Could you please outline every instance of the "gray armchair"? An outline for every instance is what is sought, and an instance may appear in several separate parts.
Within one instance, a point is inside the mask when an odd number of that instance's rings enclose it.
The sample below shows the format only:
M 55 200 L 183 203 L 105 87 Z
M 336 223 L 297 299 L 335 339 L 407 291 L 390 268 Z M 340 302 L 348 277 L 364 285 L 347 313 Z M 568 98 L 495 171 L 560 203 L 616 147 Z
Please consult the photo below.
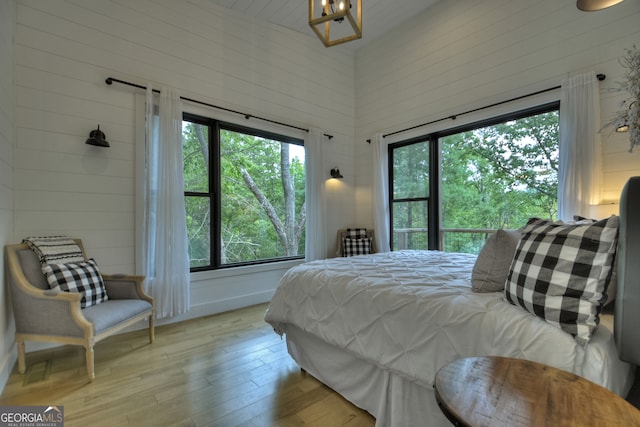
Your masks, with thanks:
M 6 245 L 7 272 L 16 326 L 16 339 L 18 350 L 18 368 L 20 373 L 24 373 L 26 368 L 24 342 L 28 340 L 85 346 L 87 374 L 90 382 L 95 379 L 93 347 L 95 343 L 137 322 L 148 318 L 150 343 L 154 341 L 154 303 L 152 298 L 144 293 L 142 286 L 143 277 L 130 275 L 108 275 L 102 274 L 109 300 L 83 309 L 80 305 L 81 295 L 77 293 L 51 291 L 42 270 L 38 256 L 25 244 Z M 86 260 L 86 255 L 80 239 L 75 241 L 81 248 Z

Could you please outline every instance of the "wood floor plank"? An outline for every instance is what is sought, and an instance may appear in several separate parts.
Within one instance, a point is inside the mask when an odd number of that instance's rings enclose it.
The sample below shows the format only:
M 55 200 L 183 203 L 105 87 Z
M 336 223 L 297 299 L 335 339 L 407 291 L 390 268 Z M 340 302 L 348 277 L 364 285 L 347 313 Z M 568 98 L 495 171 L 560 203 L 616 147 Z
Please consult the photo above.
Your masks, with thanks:
M 353 405 L 309 375 L 304 375 L 287 353 L 286 344 L 263 319 L 266 305 L 262 304 L 230 312 L 157 327 L 155 343 L 149 345 L 146 331 L 137 331 L 108 338 L 95 345 L 96 380 L 92 383 L 87 383 L 83 348 L 67 346 L 27 354 L 27 367 L 35 366 L 30 377 L 13 371 L 0 398 L 0 405 L 63 405 L 65 410 L 65 425 L 69 427 L 82 426 L 173 426 L 177 427 L 216 426 L 270 427 L 277 426 L 343 426 L 370 427 L 376 423 L 372 416 Z

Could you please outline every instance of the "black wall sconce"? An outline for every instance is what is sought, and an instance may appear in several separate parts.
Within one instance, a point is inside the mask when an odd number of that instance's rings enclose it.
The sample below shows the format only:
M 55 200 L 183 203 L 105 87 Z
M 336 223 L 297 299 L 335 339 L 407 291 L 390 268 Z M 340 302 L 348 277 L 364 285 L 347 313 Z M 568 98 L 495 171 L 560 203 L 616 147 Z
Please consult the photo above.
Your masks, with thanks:
M 342 179 L 343 177 L 340 172 L 338 167 L 337 166 L 333 168 L 332 168 L 330 172 L 331 177 L 334 178 L 338 179 Z
M 111 147 L 106 138 L 105 134 L 100 130 L 99 125 L 97 129 L 91 131 L 89 137 L 85 142 L 86 144 L 95 146 L 104 147 Z

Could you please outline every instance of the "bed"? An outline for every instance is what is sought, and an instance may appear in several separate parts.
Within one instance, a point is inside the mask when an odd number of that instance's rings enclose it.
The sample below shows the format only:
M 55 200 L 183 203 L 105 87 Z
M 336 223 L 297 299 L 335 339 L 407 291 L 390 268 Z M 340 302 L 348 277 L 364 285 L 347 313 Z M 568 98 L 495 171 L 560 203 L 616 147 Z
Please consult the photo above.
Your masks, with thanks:
M 590 224 L 562 225 L 529 221 L 516 242 L 504 290 L 481 292 L 473 279 L 480 256 L 430 251 L 398 251 L 309 262 L 293 268 L 283 276 L 264 318 L 278 334 L 286 336 L 288 351 L 300 367 L 375 417 L 377 426 L 450 425 L 437 406 L 433 392 L 433 380 L 439 368 L 460 357 L 497 355 L 531 360 L 573 372 L 625 397 L 633 383 L 638 351 L 633 327 L 640 319 L 632 302 L 640 292 L 633 283 L 640 267 L 632 260 L 640 234 L 631 219 L 640 212 L 640 177 L 631 179 L 623 190 L 620 215 Z M 543 245 L 548 253 L 542 264 L 548 263 L 550 252 L 557 264 L 547 284 L 541 268 L 517 266 L 518 262 L 533 264 Z M 572 272 L 578 271 L 576 264 L 589 264 L 589 273 L 583 278 L 571 276 L 559 287 L 556 281 L 565 276 L 566 261 L 559 254 L 577 252 L 578 259 L 573 257 Z M 581 230 L 579 250 L 568 246 L 556 247 L 558 239 L 569 241 L 574 230 Z M 608 287 L 615 269 L 618 273 L 616 299 L 602 310 L 613 289 Z M 585 242 L 598 241 L 589 262 L 581 260 Z M 546 246 L 540 236 L 554 235 L 555 243 Z M 578 299 L 575 317 L 571 315 L 570 297 Z M 538 286 L 545 282 L 544 296 L 538 287 L 528 294 L 527 286 Z M 584 290 L 576 298 L 575 287 L 584 279 Z

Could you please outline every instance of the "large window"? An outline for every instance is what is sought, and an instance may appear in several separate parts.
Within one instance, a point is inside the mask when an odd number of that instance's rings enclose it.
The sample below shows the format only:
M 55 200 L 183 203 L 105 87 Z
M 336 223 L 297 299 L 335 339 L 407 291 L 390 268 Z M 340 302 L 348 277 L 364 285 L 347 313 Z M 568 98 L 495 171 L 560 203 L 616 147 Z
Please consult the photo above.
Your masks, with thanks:
M 478 253 L 489 233 L 501 228 L 517 228 L 525 224 L 529 217 L 554 218 L 557 214 L 558 125 L 558 104 L 554 103 L 444 132 L 436 133 L 418 139 L 389 145 L 392 231 L 392 249 L 438 249 L 455 252 Z
M 302 140 L 192 115 L 185 113 L 183 124 L 183 141 L 185 197 L 191 271 L 202 270 L 304 257 L 305 235 L 305 174 L 304 149 Z

